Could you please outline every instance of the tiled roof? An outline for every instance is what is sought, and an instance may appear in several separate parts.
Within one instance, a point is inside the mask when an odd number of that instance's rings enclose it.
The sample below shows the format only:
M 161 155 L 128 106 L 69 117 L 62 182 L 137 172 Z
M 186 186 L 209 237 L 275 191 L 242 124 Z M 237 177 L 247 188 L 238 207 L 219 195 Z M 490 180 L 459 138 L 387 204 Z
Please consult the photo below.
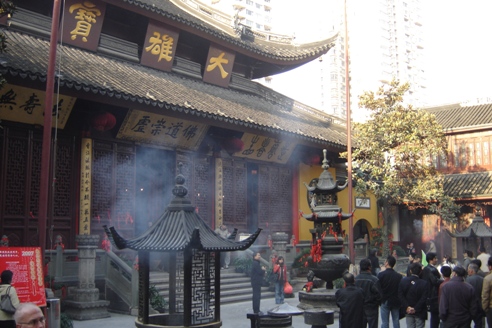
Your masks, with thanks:
M 128 107 L 132 107 L 131 103 L 148 105 L 160 109 L 160 114 L 172 116 L 174 111 L 184 114 L 191 120 L 213 119 L 230 125 L 232 129 L 242 129 L 249 128 L 303 139 L 310 142 L 345 150 L 346 132 L 345 126 L 333 123 L 327 116 L 318 111 L 296 106 L 293 100 L 290 107 L 285 105 L 287 97 L 283 97 L 282 101 L 212 85 L 174 73 L 163 72 L 136 64 L 117 60 L 68 46 L 59 47 L 58 54 L 61 59 L 60 86 L 80 92 L 128 101 Z M 2 55 L 2 72 L 8 79 L 9 75 L 18 76 L 29 81 L 45 81 L 48 66 L 49 42 L 23 33 L 4 30 L 9 42 L 8 51 Z
M 464 106 L 460 104 L 451 104 L 442 106 L 425 108 L 426 110 L 435 115 L 438 122 L 442 125 L 445 130 L 450 130 L 464 128 L 477 128 L 492 124 L 492 104 L 485 104 L 469 106 Z
M 173 1 L 165 0 L 117 0 L 142 9 L 150 13 L 154 13 L 163 16 L 168 20 L 180 23 L 191 27 L 197 31 L 203 32 L 220 41 L 225 41 L 230 44 L 244 49 L 255 54 L 277 61 L 289 62 L 290 61 L 297 61 L 308 62 L 326 53 L 332 46 L 337 37 L 337 33 L 324 40 L 306 44 L 285 44 L 263 41 L 257 37 L 252 41 L 242 39 L 240 35 L 236 34 L 231 26 L 220 29 L 203 15 L 199 18 L 175 5 Z M 118 6 L 116 1 L 111 2 Z
M 448 195 L 458 200 L 485 196 L 492 197 L 492 172 L 477 172 L 473 173 L 455 174 L 444 175 L 444 189 Z
M 257 231 L 245 240 L 237 242 L 230 238 L 224 239 L 214 232 L 196 212 L 189 199 L 184 198 L 187 192 L 186 187 L 184 187 L 184 178 L 181 174 L 176 177 L 177 185 L 172 189 L 175 197 L 168 206 L 163 214 L 148 230 L 138 237 L 126 239 L 119 235 L 113 227 L 104 226 L 105 231 L 114 245 L 120 249 L 128 248 L 133 250 L 156 251 L 182 251 L 189 247 L 206 251 L 235 251 L 244 250 L 250 247 L 255 241 L 259 235 L 262 229 L 257 229 Z M 237 230 L 232 234 L 236 236 Z

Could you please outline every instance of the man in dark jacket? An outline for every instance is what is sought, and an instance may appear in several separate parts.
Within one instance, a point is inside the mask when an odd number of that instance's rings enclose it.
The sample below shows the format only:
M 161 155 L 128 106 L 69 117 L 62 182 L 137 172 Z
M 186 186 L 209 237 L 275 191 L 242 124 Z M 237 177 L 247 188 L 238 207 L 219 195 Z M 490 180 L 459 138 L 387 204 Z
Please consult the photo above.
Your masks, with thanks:
M 425 256 L 428 264 L 422 271 L 422 279 L 428 282 L 429 287 L 428 308 L 431 314 L 430 321 L 430 328 L 439 328 L 440 319 L 439 318 L 439 312 L 438 295 L 439 287 L 442 282 L 440 273 L 435 266 L 438 261 L 436 253 L 430 252 Z
M 477 315 L 471 319 L 474 321 L 474 328 L 481 328 L 483 323 L 483 318 L 485 315 L 481 305 L 481 296 L 483 285 L 483 280 L 484 278 L 477 274 L 479 269 L 477 265 L 471 262 L 468 266 L 468 276 L 465 281 L 471 285 L 474 289 L 475 301 L 476 299 L 478 309 L 477 311 Z
M 371 273 L 371 261 L 368 259 L 362 259 L 360 262 L 360 269 L 361 273 L 355 278 L 355 285 L 361 288 L 364 292 L 364 306 L 363 327 L 369 326 L 369 328 L 378 328 L 378 317 L 379 313 L 378 309 L 381 302 L 382 295 L 381 294 L 381 289 L 378 278 Z
M 261 314 L 260 309 L 261 292 L 261 288 L 263 283 L 263 278 L 265 274 L 266 267 L 260 265 L 261 253 L 255 253 L 254 258 L 251 269 L 251 282 L 253 294 L 252 297 L 253 308 L 253 312 L 257 314 Z
M 363 317 L 364 294 L 362 289 L 355 286 L 355 281 L 354 276 L 350 273 L 346 272 L 343 276 L 344 284 L 344 288 L 337 290 L 335 295 L 336 299 L 336 305 L 340 308 L 339 325 L 340 328 L 364 328 Z
M 424 280 L 419 278 L 422 269 L 420 263 L 413 263 L 410 267 L 411 276 L 403 278 L 399 284 L 398 293 L 402 308 L 405 310 L 406 324 L 408 328 L 424 328 L 427 317 L 427 311 L 426 302 L 429 291 L 428 283 Z
M 381 309 L 381 315 L 382 323 L 381 328 L 389 328 L 389 320 L 390 312 L 392 319 L 394 328 L 399 328 L 399 317 L 400 301 L 398 297 L 398 290 L 399 284 L 402 278 L 402 275 L 393 270 L 397 260 L 392 256 L 388 256 L 384 264 L 385 270 L 380 272 L 378 276 L 382 292 Z
M 447 328 L 455 327 L 460 328 L 470 327 L 471 319 L 476 316 L 478 310 L 473 288 L 470 284 L 465 283 L 464 279 L 466 272 L 464 268 L 459 265 L 452 270 L 456 275 L 441 288 L 441 297 L 439 303 L 439 311 L 440 317 L 443 322 L 442 327 Z

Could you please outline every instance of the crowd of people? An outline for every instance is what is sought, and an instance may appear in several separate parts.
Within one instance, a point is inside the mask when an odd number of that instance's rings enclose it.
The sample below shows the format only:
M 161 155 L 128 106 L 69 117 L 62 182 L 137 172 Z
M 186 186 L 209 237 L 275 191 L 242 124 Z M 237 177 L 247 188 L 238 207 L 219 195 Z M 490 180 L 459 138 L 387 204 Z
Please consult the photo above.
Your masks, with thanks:
M 472 321 L 475 328 L 487 325 L 492 328 L 492 274 L 488 274 L 492 269 L 492 259 L 481 246 L 477 258 L 473 258 L 473 252 L 465 250 L 463 264 L 456 263 L 447 255 L 443 256 L 442 262 L 438 264 L 438 258 L 435 252 L 429 251 L 422 260 L 417 254 L 413 245 L 408 245 L 409 252 L 409 262 L 406 275 L 393 270 L 397 262 L 395 256 L 388 256 L 381 268 L 375 258 L 375 254 L 371 253 L 369 257 L 359 261 L 360 273 L 356 276 L 348 272 L 343 275 L 344 287 L 336 291 L 336 301 L 340 311 L 339 323 L 342 328 L 350 327 L 389 328 L 391 319 L 393 328 L 399 328 L 401 319 L 405 318 L 407 327 L 423 328 L 428 319 L 431 328 L 471 327 Z M 379 327 L 379 316 L 382 320 Z M 423 265 L 423 260 L 428 264 Z

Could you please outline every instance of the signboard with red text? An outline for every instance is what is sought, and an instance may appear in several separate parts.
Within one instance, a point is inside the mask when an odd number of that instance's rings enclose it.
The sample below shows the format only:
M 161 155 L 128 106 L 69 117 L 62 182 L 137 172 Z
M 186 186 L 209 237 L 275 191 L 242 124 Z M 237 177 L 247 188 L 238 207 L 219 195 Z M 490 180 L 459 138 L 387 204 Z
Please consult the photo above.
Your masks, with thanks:
M 21 303 L 30 302 L 42 307 L 46 305 L 46 298 L 44 286 L 44 281 L 43 264 L 40 247 L 0 247 L 0 271 L 9 270 L 13 272 L 12 286 L 15 287 L 18 296 Z

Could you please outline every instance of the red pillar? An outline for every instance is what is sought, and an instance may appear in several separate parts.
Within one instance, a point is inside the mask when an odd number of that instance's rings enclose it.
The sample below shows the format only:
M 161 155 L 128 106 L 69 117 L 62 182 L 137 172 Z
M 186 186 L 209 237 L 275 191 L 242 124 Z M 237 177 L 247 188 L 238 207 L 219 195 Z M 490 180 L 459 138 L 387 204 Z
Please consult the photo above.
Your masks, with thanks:
M 295 237 L 295 241 L 299 243 L 299 166 L 297 165 L 293 168 L 292 179 L 292 226 L 293 234 Z
M 46 85 L 46 99 L 44 111 L 43 139 L 42 144 L 41 172 L 39 196 L 39 209 L 38 218 L 39 242 L 43 256 L 46 245 L 46 238 L 47 220 L 49 196 L 50 163 L 51 153 L 52 108 L 53 104 L 54 85 L 56 61 L 56 54 L 58 38 L 59 23 L 61 0 L 54 0 L 52 20 L 49 57 Z

